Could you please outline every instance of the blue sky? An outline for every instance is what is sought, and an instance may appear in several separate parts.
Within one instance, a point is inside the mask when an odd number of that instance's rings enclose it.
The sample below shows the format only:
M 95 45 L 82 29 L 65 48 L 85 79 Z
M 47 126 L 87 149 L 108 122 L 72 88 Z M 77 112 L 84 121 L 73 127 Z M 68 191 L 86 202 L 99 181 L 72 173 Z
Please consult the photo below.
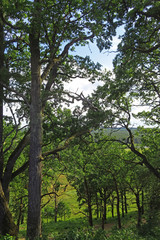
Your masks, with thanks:
M 76 47 L 74 54 L 75 55 L 79 55 L 83 57 L 88 56 L 90 56 L 91 60 L 92 60 L 96 63 L 99 62 L 102 66 L 102 70 L 106 69 L 108 70 L 112 70 L 113 68 L 113 63 L 112 65 L 113 60 L 116 55 L 117 46 L 120 41 L 118 38 L 118 36 L 117 36 L 113 38 L 112 48 L 111 46 L 110 50 L 105 50 L 101 52 L 99 50 L 95 43 L 89 43 L 88 45 L 81 47 Z M 83 92 L 85 96 L 86 96 L 92 92 L 97 86 L 101 82 L 95 82 L 97 83 L 93 84 L 89 82 L 85 79 L 78 79 L 78 78 L 69 83 L 70 84 L 65 84 L 65 86 L 68 90 L 79 93 Z

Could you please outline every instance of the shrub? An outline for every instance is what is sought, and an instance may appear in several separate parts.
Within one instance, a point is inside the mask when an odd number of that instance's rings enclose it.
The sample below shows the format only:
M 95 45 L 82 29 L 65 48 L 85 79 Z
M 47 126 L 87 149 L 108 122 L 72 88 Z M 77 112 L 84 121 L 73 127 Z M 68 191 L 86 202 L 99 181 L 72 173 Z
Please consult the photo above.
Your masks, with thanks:
M 105 231 L 101 230 L 98 230 L 96 231 L 92 229 L 87 229 L 89 230 L 75 230 L 69 231 L 64 234 L 62 234 L 58 236 L 55 238 L 53 239 L 58 240 L 63 240 L 61 239 L 66 240 L 107 240 L 106 234 Z
M 7 234 L 8 235 L 2 236 L 0 234 L 0 240 L 14 240 L 16 238 L 12 236 L 11 236 Z

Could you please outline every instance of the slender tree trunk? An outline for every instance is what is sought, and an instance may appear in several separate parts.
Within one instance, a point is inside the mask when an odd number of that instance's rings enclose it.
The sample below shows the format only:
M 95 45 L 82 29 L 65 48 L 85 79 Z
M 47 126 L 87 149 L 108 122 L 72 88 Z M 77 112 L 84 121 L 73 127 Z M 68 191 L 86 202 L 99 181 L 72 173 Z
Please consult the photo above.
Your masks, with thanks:
M 139 196 L 139 192 L 135 194 L 136 196 L 136 201 L 138 212 L 137 226 L 138 227 L 140 227 L 141 223 L 141 215 L 142 215 L 141 211 L 140 200 Z
M 103 210 L 102 215 L 102 229 L 104 230 L 105 221 L 104 218 L 104 208 L 102 206 L 102 212 Z
M 111 202 L 111 206 L 112 218 L 114 218 L 114 196 L 112 196 Z
M 57 200 L 57 195 L 55 193 L 55 223 L 57 223 L 57 215 L 58 211 Z
M 103 212 L 103 203 L 101 198 L 100 205 L 100 218 L 102 218 Z
M 122 213 L 122 217 L 124 217 L 124 199 L 123 190 L 121 190 L 121 201 Z
M 114 178 L 115 186 L 117 197 L 117 214 L 118 224 L 118 228 L 121 229 L 121 222 L 120 211 L 119 207 L 120 209 L 120 199 L 118 187 L 117 181 L 115 177 Z
M 104 222 L 106 222 L 107 218 L 107 202 L 106 189 L 104 189 L 104 215 L 103 213 L 104 217 Z
M 126 215 L 128 212 L 127 204 L 127 200 L 126 191 L 124 191 L 124 198 L 125 210 Z
M 30 150 L 29 167 L 29 171 L 28 204 L 28 209 L 27 232 L 28 240 L 32 240 L 40 237 L 41 233 L 41 162 L 42 158 L 41 155 L 42 133 L 42 116 L 41 93 L 41 89 L 40 66 L 40 60 L 39 37 L 39 28 L 40 28 L 38 16 L 38 7 L 37 7 L 34 14 L 30 36 L 30 40 L 31 62 L 31 98 L 30 121 L 30 127 L 31 131 L 30 136 Z M 35 1 L 36 6 L 39 1 Z
M 142 209 L 141 207 L 142 212 L 141 212 L 143 216 L 144 212 L 144 191 L 142 189 Z
M 19 233 L 19 228 L 21 221 L 22 217 L 23 203 L 22 196 L 20 199 L 19 212 L 18 213 L 17 226 L 17 230 Z M 16 239 L 17 240 L 18 239 L 18 235 Z
M 92 208 L 91 201 L 92 200 L 88 199 L 88 205 L 89 219 L 89 224 L 92 228 L 93 224 L 92 213 Z
M 99 217 L 99 205 L 98 196 L 96 192 L 96 210 L 97 220 Z
M 87 199 L 88 210 L 89 218 L 89 226 L 93 226 L 92 210 L 91 197 L 90 191 L 89 190 L 87 181 L 85 177 L 84 178 L 84 182 L 86 191 Z

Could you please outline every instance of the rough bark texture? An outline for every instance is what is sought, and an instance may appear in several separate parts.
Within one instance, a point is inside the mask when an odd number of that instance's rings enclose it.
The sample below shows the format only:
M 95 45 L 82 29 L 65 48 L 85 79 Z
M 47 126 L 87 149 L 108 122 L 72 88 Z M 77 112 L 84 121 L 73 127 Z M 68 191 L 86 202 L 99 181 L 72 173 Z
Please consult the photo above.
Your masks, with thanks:
M 10 213 L 7 201 L 2 187 L 3 171 L 4 164 L 3 147 L 3 82 L 5 81 L 4 76 L 4 27 L 2 19 L 2 6 L 0 6 L 0 234 L 4 235 L 8 233 L 8 234 L 12 235 L 16 235 L 17 234 L 17 230 L 16 226 L 13 221 L 11 213 Z
M 42 115 L 41 111 L 42 111 L 40 91 L 41 91 L 40 67 L 39 62 L 40 58 L 39 41 L 39 36 L 37 23 L 35 20 L 32 27 L 32 32 L 30 35 L 30 39 L 31 61 L 31 75 L 32 79 L 31 86 L 31 98 L 30 121 L 30 131 L 31 129 L 30 138 L 30 150 L 29 169 L 29 173 L 28 202 L 29 200 L 28 207 L 28 214 L 27 231 L 27 235 L 30 240 L 38 238 L 41 234 L 41 157 L 42 129 Z
M 0 234 L 5 235 L 6 233 L 12 235 L 12 236 L 16 236 L 18 234 L 18 230 L 16 225 L 14 224 L 12 216 L 8 206 L 8 204 L 3 191 L 1 181 L 0 183 Z
M 3 23 L 1 19 L 2 12 L 0 7 L 0 182 L 2 180 L 3 170 L 3 139 L 3 85 L 1 83 L 3 83 L 3 76 L 4 60 L 4 46 L 3 48 L 4 43 L 3 42 L 4 36 Z
M 10 156 L 7 162 L 3 177 L 3 190 L 5 194 L 6 197 L 8 191 L 8 187 L 12 179 L 13 175 L 14 174 L 12 174 L 15 163 L 18 158 L 22 152 L 23 150 L 29 142 L 29 137 L 28 133 L 30 132 L 27 132 L 23 138 L 19 143 Z M 21 173 L 21 171 L 18 172 Z

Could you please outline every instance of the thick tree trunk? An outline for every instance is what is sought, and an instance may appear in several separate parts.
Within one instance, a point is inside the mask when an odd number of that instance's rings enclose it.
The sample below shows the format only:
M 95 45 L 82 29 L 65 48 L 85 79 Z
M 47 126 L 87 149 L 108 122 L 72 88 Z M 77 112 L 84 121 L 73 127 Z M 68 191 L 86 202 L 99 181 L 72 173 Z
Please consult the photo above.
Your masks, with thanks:
M 4 41 L 3 43 L 4 36 L 3 23 L 1 19 L 2 11 L 0 6 L 0 182 L 1 180 L 2 182 L 3 169 L 3 165 L 4 161 L 3 156 L 3 85 L 1 83 L 3 83 L 4 79 L 3 78 L 4 59 Z
M 0 234 L 4 235 L 7 234 L 14 235 L 14 237 L 17 233 L 17 229 L 16 226 L 13 221 L 12 216 L 9 209 L 7 201 L 5 196 L 4 191 L 2 187 L 3 175 L 4 160 L 3 151 L 3 84 L 1 84 L 2 83 L 5 81 L 4 76 L 4 28 L 2 18 L 2 6 L 0 6 L 0 229 Z
M 42 133 L 42 117 L 41 92 L 41 88 L 40 67 L 40 63 L 39 65 L 40 60 L 39 37 L 39 27 L 38 19 L 36 15 L 36 11 L 34 18 L 32 29 L 32 33 L 30 35 L 30 39 L 31 61 L 31 75 L 32 79 L 31 86 L 31 98 L 30 121 L 30 131 L 31 129 L 30 138 L 30 147 L 29 170 L 28 203 L 28 211 L 27 232 L 28 240 L 32 240 L 40 237 L 41 233 L 41 162 L 42 158 L 41 155 Z
M 5 197 L 2 187 L 1 180 L 0 183 L 0 234 L 5 235 L 5 234 L 9 234 L 13 236 L 16 236 L 18 234 L 18 230 L 16 225 L 14 224 L 12 216 L 8 206 L 8 203 Z

